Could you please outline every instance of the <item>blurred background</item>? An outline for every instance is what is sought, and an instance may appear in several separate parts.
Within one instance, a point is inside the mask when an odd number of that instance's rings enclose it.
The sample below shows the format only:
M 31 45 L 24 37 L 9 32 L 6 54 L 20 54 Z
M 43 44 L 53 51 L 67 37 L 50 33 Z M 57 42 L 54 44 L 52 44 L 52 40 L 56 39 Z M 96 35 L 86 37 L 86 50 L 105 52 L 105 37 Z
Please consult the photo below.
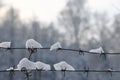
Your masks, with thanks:
M 12 47 L 23 48 L 25 47 L 25 44 L 26 40 L 32 38 L 39 42 L 44 46 L 42 47 L 49 47 L 56 42 L 59 41 L 65 49 L 66 48 L 79 49 L 88 50 L 100 47 L 100 46 L 103 47 L 104 51 L 107 52 L 120 52 L 120 1 L 118 0 L 0 0 L 0 42 L 7 41 L 11 41 L 12 43 Z M 50 52 L 49 50 L 47 51 L 43 50 L 39 50 L 37 53 L 32 56 L 32 61 L 38 61 L 38 60 L 42 61 L 51 65 L 51 66 L 56 63 L 63 60 L 67 62 L 72 65 L 75 69 L 84 69 L 85 66 L 87 66 L 91 69 L 95 69 L 102 70 L 107 69 L 112 67 L 113 69 L 120 70 L 119 55 L 107 55 L 106 59 L 103 58 L 105 57 L 99 57 L 99 55 L 93 55 L 87 54 L 83 56 L 79 56 L 79 54 L 72 54 L 76 52 L 57 51 L 59 52 L 54 51 Z M 29 54 L 27 50 L 11 50 L 7 51 L 1 51 L 0 54 L 0 69 L 6 69 L 10 67 L 11 66 L 16 66 L 23 57 L 28 57 Z M 112 77 L 106 73 L 90 73 L 88 77 L 83 73 L 72 73 L 68 72 L 66 76 L 66 80 L 119 80 L 120 76 L 119 77 L 120 73 L 113 73 L 113 77 Z M 43 72 L 41 78 L 41 80 L 62 80 L 64 75 L 60 72 Z M 33 72 L 30 80 L 40 80 L 40 76 L 39 73 L 37 73 Z M 0 79 L 3 80 L 9 80 L 9 73 L 0 73 Z M 24 75 L 20 73 L 16 73 L 13 80 L 20 80 L 24 79 Z

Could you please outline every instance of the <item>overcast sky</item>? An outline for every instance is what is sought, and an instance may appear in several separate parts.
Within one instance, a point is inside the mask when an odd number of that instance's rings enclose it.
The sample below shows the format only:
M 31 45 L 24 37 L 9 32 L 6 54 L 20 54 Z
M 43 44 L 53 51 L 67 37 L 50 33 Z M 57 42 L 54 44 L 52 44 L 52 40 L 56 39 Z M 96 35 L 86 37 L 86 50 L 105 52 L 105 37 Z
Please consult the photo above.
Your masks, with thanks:
M 3 0 L 4 3 L 6 7 L 8 6 L 12 6 L 18 10 L 20 14 L 21 19 L 27 20 L 33 17 L 33 16 L 38 18 L 40 21 L 49 23 L 56 20 L 57 17 L 59 13 L 65 6 L 68 0 Z M 118 0 L 88 0 L 88 3 L 87 4 L 90 10 L 91 8 L 92 12 L 96 12 L 94 11 L 101 12 L 106 11 L 111 15 L 115 14 L 120 12 L 119 10 L 120 8 L 120 1 Z M 5 10 L 6 9 L 3 9 L 3 15 Z

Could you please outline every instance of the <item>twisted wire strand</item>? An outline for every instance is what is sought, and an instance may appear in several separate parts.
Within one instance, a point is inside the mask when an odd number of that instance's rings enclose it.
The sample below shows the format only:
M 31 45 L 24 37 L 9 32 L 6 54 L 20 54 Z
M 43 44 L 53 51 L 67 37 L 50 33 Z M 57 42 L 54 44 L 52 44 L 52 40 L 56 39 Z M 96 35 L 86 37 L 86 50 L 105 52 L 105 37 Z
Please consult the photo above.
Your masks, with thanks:
M 91 69 L 87 70 L 89 69 L 83 70 L 85 69 L 79 70 L 43 70 L 31 69 L 21 70 L 11 69 L 13 70 L 12 71 L 16 72 L 29 71 L 35 71 L 48 72 L 48 71 L 55 72 L 65 71 L 66 72 L 120 72 L 120 70 L 98 70 L 94 69 L 94 70 Z M 4 70 L 0 70 L 0 72 L 9 72 L 12 70 Z
M 92 52 L 88 51 L 79 49 L 70 49 L 64 48 L 60 48 L 56 50 L 59 51 L 69 51 L 78 52 L 84 54 L 100 54 L 102 53 Z M 106 53 L 107 52 L 101 54 L 103 54 L 116 55 L 120 55 L 120 52 L 114 53 L 116 52 Z M 3 49 L 9 49 L 7 50 L 18 49 L 18 50 L 21 49 L 20 50 L 24 49 L 28 49 L 27 48 L 0 48 Z M 51 48 L 34 48 L 36 49 L 45 50 L 49 50 Z

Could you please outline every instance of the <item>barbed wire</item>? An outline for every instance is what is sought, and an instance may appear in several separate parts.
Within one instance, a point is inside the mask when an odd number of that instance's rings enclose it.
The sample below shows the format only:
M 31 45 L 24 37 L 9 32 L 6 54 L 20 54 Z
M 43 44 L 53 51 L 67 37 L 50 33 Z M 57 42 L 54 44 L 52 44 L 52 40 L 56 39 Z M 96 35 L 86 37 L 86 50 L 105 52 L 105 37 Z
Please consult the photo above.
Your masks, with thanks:
M 25 70 L 21 69 L 21 70 L 16 69 L 6 70 L 8 69 L 4 70 L 0 70 L 0 72 L 9 72 L 10 76 L 10 78 L 11 80 L 15 77 L 13 77 L 16 71 L 17 72 L 23 72 L 25 76 L 25 79 L 28 80 L 29 80 L 31 75 L 29 74 L 33 71 L 39 71 L 40 73 L 43 72 L 49 72 L 47 71 L 56 72 L 60 72 L 60 71 L 64 73 L 64 78 L 65 76 L 65 72 L 82 72 L 86 74 L 87 74 L 87 77 L 88 77 L 88 74 L 91 72 L 99 72 L 97 73 L 101 72 L 99 73 L 104 72 L 110 74 L 112 77 L 112 73 L 115 72 L 116 72 L 120 73 L 120 70 L 115 70 L 111 68 L 110 69 L 102 70 L 98 70 L 94 69 L 94 70 L 87 68 L 85 68 L 81 70 L 46 70 L 48 71 L 44 70 L 32 69 L 23 69 Z M 69 49 L 63 48 L 59 48 L 55 51 L 70 51 L 77 52 L 81 55 L 88 54 L 94 54 L 105 55 L 106 57 L 106 54 L 115 55 L 116 55 L 120 54 L 120 53 L 102 53 L 92 52 L 80 49 Z M 31 58 L 32 53 L 33 51 L 33 53 L 37 51 L 37 49 L 44 50 L 50 50 L 50 48 L 48 47 L 46 48 L 33 48 L 31 49 L 29 59 Z M 0 50 L 5 50 L 3 49 L 8 50 L 13 50 L 15 49 L 18 50 L 16 49 L 21 50 L 23 49 L 24 50 L 28 50 L 29 52 L 29 49 L 27 48 L 0 48 Z
M 66 51 L 70 51 L 77 52 L 81 54 L 99 54 L 101 53 L 95 52 L 91 52 L 86 50 L 78 49 L 71 49 L 63 48 L 59 48 L 55 51 L 63 51 L 61 50 Z M 116 52 L 107 53 L 109 52 L 102 52 L 102 54 L 117 55 L 120 55 L 120 52 L 114 53 Z M 0 48 L 1 50 L 4 49 L 10 50 L 15 49 L 26 49 L 27 51 L 27 48 Z M 47 48 L 32 48 L 35 49 L 48 50 L 51 49 L 49 47 Z
M 20 72 L 24 73 L 25 77 L 25 80 L 30 80 L 30 78 L 32 75 L 31 76 L 32 71 L 39 71 L 40 73 L 45 72 L 51 71 L 52 72 L 63 72 L 64 76 L 63 75 L 64 79 L 66 75 L 66 72 L 82 72 L 87 75 L 88 78 L 89 73 L 92 72 L 101 72 L 99 73 L 103 72 L 108 74 L 112 77 L 113 74 L 111 73 L 116 72 L 120 73 L 120 70 L 115 70 L 111 69 L 105 70 L 94 70 L 90 69 L 76 70 L 43 70 L 39 69 L 41 70 L 37 69 L 22 69 L 20 70 L 16 69 L 12 69 L 10 70 L 0 70 L 0 72 L 9 72 L 9 75 L 11 75 L 10 78 L 11 80 L 15 77 L 14 76 L 15 72 Z M 41 77 L 41 76 L 40 75 L 40 77 Z M 11 77 L 12 77 L 13 78 L 11 78 Z
M 100 54 L 101 56 L 101 54 L 96 52 L 92 52 L 84 50 L 78 49 L 80 50 L 76 49 L 69 49 L 63 48 L 59 48 L 55 51 L 62 51 L 60 50 L 66 51 L 70 51 L 79 52 L 79 54 L 84 54 L 82 55 L 87 54 Z M 109 70 L 93 70 L 86 69 L 82 70 L 73 70 L 75 71 L 71 70 L 64 70 L 67 72 L 120 72 L 120 70 L 111 70 L 113 69 Z M 5 49 L 9 50 L 16 49 L 21 49 L 19 50 L 24 49 L 28 50 L 28 48 L 0 48 L 1 49 Z M 120 54 L 120 53 L 101 53 L 104 55 L 108 54 L 113 55 Z M 49 47 L 47 48 L 32 48 L 35 49 L 47 50 L 51 49 Z M 29 68 L 29 71 L 35 71 L 35 70 L 38 71 L 46 71 L 44 70 L 31 69 L 31 70 Z M 12 70 L 0 70 L 0 72 L 9 72 Z M 12 71 L 16 72 L 19 71 L 26 71 L 24 70 L 19 70 L 13 69 Z M 62 71 L 60 70 L 47 70 L 50 71 Z M 30 55 L 32 55 L 31 53 Z
M 19 70 L 13 69 L 11 70 L 0 70 L 0 72 L 9 72 L 13 71 L 14 72 L 18 72 L 31 71 L 36 71 L 47 72 L 51 71 L 52 72 L 63 72 L 61 71 L 66 72 L 120 72 L 120 70 L 111 70 L 113 69 L 109 70 L 110 69 L 106 70 L 100 70 L 92 69 L 88 69 L 74 70 L 45 70 L 33 69 Z

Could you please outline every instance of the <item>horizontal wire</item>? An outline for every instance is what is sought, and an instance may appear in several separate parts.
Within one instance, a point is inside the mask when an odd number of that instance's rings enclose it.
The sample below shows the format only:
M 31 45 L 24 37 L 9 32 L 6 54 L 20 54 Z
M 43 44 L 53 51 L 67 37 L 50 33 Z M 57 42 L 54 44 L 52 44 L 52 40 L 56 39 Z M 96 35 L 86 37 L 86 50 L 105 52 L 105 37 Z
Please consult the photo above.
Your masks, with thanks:
M 80 50 L 76 49 L 68 49 L 64 48 L 60 48 L 56 51 L 63 51 L 61 50 L 66 51 L 71 51 L 78 52 L 82 54 L 105 54 L 116 55 L 120 55 L 120 53 L 113 53 L 115 52 L 111 53 L 105 53 L 107 52 L 103 53 L 92 52 L 88 51 L 79 49 Z M 26 48 L 0 48 L 1 50 L 4 49 L 9 49 L 7 50 L 16 49 L 28 49 Z M 51 48 L 35 48 L 35 49 L 48 50 Z
M 20 70 L 16 70 L 13 69 L 9 70 L 0 70 L 0 72 L 12 72 L 10 71 L 16 72 L 29 71 L 35 71 L 48 72 L 48 71 L 55 72 L 61 72 L 59 71 L 63 72 L 61 71 L 68 72 L 120 72 L 120 70 L 42 70 L 32 69 Z

